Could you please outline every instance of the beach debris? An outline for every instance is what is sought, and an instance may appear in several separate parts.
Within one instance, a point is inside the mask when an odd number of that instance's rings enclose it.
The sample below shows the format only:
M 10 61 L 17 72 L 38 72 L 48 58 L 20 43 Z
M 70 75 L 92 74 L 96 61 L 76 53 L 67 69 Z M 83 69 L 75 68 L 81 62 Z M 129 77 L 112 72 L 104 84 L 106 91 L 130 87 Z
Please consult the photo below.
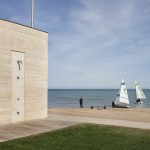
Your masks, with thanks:
M 92 109 L 103 110 L 101 109 L 106 109 L 106 106 L 93 106 L 89 107 Z

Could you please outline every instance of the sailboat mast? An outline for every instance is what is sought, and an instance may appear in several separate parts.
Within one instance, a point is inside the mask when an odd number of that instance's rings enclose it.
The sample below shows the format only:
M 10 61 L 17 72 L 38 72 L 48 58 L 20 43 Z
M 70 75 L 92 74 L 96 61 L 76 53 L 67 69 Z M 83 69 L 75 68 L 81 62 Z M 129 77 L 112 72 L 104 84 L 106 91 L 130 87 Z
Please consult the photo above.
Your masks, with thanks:
M 33 29 L 34 25 L 34 0 L 32 0 L 32 4 L 31 17 L 31 26 Z

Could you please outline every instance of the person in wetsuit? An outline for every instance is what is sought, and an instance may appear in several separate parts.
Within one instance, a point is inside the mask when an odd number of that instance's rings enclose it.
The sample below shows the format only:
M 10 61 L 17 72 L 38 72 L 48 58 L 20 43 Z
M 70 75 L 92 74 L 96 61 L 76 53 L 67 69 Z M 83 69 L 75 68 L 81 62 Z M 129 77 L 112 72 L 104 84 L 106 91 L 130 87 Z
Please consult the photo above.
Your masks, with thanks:
M 83 98 L 82 96 L 79 100 L 80 106 L 80 108 L 83 108 Z

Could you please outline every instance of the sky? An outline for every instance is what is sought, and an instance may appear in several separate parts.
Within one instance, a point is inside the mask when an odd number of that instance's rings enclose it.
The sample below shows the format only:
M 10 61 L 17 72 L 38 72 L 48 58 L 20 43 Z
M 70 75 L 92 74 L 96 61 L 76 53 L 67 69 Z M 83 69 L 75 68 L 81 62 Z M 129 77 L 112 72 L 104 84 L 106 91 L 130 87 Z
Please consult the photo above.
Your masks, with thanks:
M 124 78 L 126 82 L 127 88 L 134 88 L 134 79 L 140 82 L 143 88 L 150 88 L 150 12 L 150 0 L 72 0 L 35 0 L 35 22 L 34 27 L 48 32 L 49 34 L 49 78 L 48 87 L 51 89 L 75 89 L 80 88 L 93 89 L 118 88 L 120 85 L 121 79 Z M 31 25 L 31 0 L 0 0 L 0 18 L 9 20 L 26 25 Z

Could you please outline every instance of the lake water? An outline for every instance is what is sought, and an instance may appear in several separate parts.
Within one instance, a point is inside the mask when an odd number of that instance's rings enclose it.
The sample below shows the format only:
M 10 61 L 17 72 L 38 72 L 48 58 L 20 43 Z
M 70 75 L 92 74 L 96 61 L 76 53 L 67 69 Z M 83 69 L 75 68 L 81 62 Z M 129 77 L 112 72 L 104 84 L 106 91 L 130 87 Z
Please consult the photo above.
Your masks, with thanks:
M 48 92 L 48 104 L 49 108 L 57 108 L 64 107 L 71 108 L 75 108 L 79 107 L 79 99 L 81 96 L 85 98 L 84 103 L 84 107 L 89 108 L 90 108 L 91 105 L 96 106 L 102 106 L 106 105 L 107 107 L 111 107 L 112 101 L 115 100 L 118 90 L 114 89 L 49 89 Z M 150 89 L 145 89 L 144 92 L 147 98 L 148 99 L 144 100 L 144 103 L 139 105 L 134 103 L 135 99 L 135 90 L 131 89 L 128 90 L 128 91 L 130 102 L 131 107 L 133 108 L 137 107 L 144 108 L 150 108 Z

